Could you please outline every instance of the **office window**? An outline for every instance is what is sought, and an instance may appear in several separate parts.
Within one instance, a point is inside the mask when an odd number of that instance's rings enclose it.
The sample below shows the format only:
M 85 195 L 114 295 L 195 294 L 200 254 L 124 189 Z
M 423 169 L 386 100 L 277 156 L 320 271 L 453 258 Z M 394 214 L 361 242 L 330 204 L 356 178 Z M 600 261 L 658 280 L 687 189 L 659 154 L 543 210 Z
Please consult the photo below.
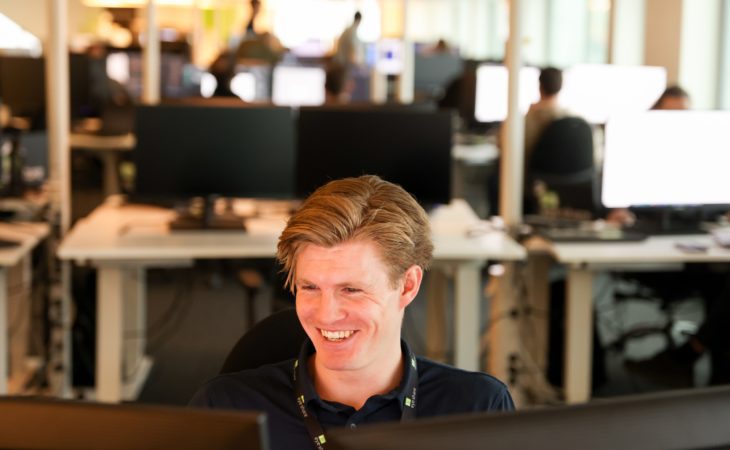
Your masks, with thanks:
M 25 30 L 6 16 L 0 13 L 0 49 L 11 51 L 15 51 L 36 56 L 40 56 L 42 52 L 42 48 L 40 40 L 32 34 Z
M 339 0 L 268 0 L 267 7 L 273 20 L 272 26 L 273 32 L 280 40 L 285 47 L 295 49 L 304 46 L 311 48 L 318 46 L 325 51 L 331 50 L 342 31 L 352 23 L 354 12 L 361 11 L 363 18 L 357 34 L 363 42 L 375 42 L 380 36 L 381 13 L 378 0 L 351 0 L 347 1 Z
M 608 49 L 610 6 L 610 0 L 549 0 L 548 25 L 548 54 L 546 59 L 549 64 L 561 67 L 567 67 L 580 63 L 608 63 Z
M 443 38 L 451 45 L 459 49 L 460 54 L 468 58 L 481 59 L 502 59 L 504 54 L 504 43 L 508 34 L 508 2 L 504 0 L 406 0 L 405 38 L 415 42 L 434 43 Z

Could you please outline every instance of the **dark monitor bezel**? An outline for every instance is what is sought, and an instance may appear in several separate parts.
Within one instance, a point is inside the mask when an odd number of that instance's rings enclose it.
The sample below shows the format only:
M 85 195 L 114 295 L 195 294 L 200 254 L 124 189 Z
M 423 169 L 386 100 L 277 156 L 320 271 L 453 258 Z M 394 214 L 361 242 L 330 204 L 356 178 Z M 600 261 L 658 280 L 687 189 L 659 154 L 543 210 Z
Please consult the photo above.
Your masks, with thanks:
M 234 449 L 245 448 L 266 450 L 270 447 L 265 413 L 247 411 L 243 412 L 219 411 L 130 404 L 104 404 L 43 398 L 0 397 L 0 447 L 55 450 L 78 448 L 93 450 L 174 448 L 178 450 L 205 448 L 216 449 Z
M 381 450 L 413 450 L 485 448 L 494 449 L 617 449 L 626 450 L 654 448 L 727 448 L 730 444 L 730 402 L 730 386 L 666 392 L 600 400 L 585 404 L 527 410 L 510 413 L 483 413 L 422 420 L 402 424 L 394 423 L 359 427 L 355 430 L 332 430 L 326 438 L 333 449 L 352 450 L 377 448 Z

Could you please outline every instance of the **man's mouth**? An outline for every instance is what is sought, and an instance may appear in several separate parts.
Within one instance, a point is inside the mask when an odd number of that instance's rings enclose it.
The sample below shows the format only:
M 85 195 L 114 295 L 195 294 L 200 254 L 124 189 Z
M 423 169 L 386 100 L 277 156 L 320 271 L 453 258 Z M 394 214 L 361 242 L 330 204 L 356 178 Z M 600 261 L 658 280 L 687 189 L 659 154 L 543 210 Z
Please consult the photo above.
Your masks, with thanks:
M 340 342 L 345 340 L 352 336 L 356 332 L 353 330 L 328 330 L 320 329 L 321 334 L 327 341 L 334 342 Z

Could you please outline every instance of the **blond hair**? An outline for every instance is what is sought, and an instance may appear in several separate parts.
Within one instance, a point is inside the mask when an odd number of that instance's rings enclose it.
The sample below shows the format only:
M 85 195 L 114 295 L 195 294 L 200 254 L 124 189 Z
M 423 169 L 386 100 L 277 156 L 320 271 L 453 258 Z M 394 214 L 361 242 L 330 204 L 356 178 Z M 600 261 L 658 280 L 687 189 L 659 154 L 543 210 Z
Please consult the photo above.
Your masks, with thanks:
M 428 217 L 424 210 L 410 194 L 401 187 L 371 174 L 354 178 L 348 178 L 332 181 L 316 190 L 291 217 L 279 239 L 277 250 L 277 257 L 287 275 L 286 284 L 293 292 L 297 257 L 304 244 L 312 244 L 324 247 L 331 247 L 355 239 L 370 239 L 378 245 L 381 258 L 388 268 L 391 283 L 396 284 L 400 276 L 412 265 L 417 265 L 426 271 L 430 265 L 433 249 Z

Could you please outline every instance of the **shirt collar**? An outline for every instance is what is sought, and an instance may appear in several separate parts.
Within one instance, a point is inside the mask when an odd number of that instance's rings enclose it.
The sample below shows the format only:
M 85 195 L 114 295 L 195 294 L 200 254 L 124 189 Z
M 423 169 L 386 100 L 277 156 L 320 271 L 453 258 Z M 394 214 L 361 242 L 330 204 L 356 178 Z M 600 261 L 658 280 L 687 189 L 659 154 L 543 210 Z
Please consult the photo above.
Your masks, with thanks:
M 416 358 L 409 346 L 405 341 L 401 339 L 401 347 L 403 358 L 403 375 L 397 388 L 390 392 L 379 396 L 383 400 L 389 400 L 397 397 L 399 406 L 402 412 L 406 396 L 411 395 L 413 392 L 406 392 L 407 386 L 412 385 L 412 381 L 417 375 Z M 307 338 L 303 343 L 297 360 L 294 368 L 297 378 L 301 378 L 305 404 L 315 400 L 317 404 L 326 405 L 322 400 L 314 388 L 314 384 L 308 369 L 308 365 L 309 357 L 316 351 L 310 339 Z

